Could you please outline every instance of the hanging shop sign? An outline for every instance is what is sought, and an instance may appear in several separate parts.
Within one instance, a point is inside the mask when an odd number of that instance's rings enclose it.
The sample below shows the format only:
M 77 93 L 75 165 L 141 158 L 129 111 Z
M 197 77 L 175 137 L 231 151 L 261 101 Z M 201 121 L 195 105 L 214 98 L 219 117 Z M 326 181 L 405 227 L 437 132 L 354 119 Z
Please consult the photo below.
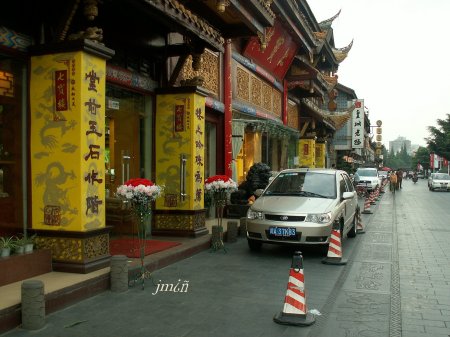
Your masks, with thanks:
M 352 114 L 352 149 L 360 149 L 364 148 L 364 100 L 359 99 L 357 100 L 353 100 L 354 108 Z
M 285 30 L 281 24 L 277 21 L 274 26 L 266 29 L 265 38 L 267 46 L 264 50 L 261 50 L 261 43 L 258 37 L 252 37 L 244 50 L 244 55 L 274 75 L 279 80 L 283 79 L 299 47 L 294 41 L 289 33 Z
M 315 141 L 314 139 L 300 139 L 298 148 L 299 150 L 299 161 L 300 167 L 304 167 L 313 168 L 315 167 L 315 159 L 316 161 L 315 154 L 316 154 Z
M 315 163 L 316 163 L 315 167 L 318 168 L 325 168 L 326 148 L 324 143 L 316 143 L 315 146 Z

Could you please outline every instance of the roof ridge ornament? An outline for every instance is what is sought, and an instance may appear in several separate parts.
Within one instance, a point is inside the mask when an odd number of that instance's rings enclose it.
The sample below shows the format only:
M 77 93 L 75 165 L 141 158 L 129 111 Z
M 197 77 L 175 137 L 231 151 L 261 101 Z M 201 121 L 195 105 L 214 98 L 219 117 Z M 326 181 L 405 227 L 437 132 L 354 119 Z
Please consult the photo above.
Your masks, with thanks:
M 334 54 L 338 63 L 342 62 L 347 56 L 353 45 L 354 40 L 353 38 L 349 45 L 346 45 L 348 46 L 342 48 L 338 48 L 332 47 L 333 54 Z
M 319 23 L 320 28 L 326 30 L 330 29 L 333 22 L 338 16 L 339 18 L 340 12 L 341 14 L 341 10 L 340 8 L 339 12 L 332 17 Z

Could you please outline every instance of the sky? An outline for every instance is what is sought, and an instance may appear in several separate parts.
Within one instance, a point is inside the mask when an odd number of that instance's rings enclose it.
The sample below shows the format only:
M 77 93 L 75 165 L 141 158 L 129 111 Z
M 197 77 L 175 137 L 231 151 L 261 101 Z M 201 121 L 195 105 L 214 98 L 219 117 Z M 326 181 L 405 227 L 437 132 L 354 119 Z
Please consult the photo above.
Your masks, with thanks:
M 371 125 L 375 125 L 377 120 L 382 120 L 382 142 L 389 150 L 389 141 L 395 140 L 399 136 L 405 137 L 415 144 L 426 146 L 425 138 L 430 136 L 427 126 L 437 126 L 437 119 L 447 119 L 446 114 L 450 113 L 450 66 L 446 64 L 450 59 L 450 45 L 448 41 L 450 29 L 448 22 L 450 14 L 450 0 L 307 0 L 316 20 L 320 22 L 333 16 L 341 10 L 341 13 L 332 26 L 334 34 L 335 47 L 340 48 L 347 46 L 353 38 L 353 46 L 348 56 L 340 65 L 338 71 L 338 82 L 354 90 L 359 99 L 364 99 L 364 104 L 368 108 Z

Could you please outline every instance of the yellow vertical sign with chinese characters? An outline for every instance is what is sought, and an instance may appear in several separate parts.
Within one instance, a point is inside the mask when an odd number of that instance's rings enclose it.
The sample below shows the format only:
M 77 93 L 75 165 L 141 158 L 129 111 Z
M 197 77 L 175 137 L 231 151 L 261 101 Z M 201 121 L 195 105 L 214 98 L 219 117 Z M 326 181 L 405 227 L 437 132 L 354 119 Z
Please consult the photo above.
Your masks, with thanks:
M 158 94 L 156 102 L 157 110 L 155 126 L 156 130 L 155 134 L 156 178 L 157 184 L 164 186 L 164 197 L 156 200 L 156 208 L 160 210 L 199 210 L 204 208 L 204 160 L 205 106 L 205 97 L 195 92 L 189 93 Z
M 30 142 L 31 154 L 32 204 L 32 228 L 37 229 L 77 231 L 86 231 L 105 227 L 105 190 L 104 186 L 105 168 L 104 150 L 105 146 L 105 91 L 106 61 L 102 58 L 80 51 L 31 57 L 30 99 L 31 115 L 31 137 Z
M 326 162 L 325 164 L 326 154 L 326 148 L 325 143 L 316 143 L 315 146 L 315 167 L 318 168 L 325 168 Z
M 300 167 L 316 168 L 315 167 L 315 140 L 313 139 L 300 139 L 299 142 L 299 163 Z

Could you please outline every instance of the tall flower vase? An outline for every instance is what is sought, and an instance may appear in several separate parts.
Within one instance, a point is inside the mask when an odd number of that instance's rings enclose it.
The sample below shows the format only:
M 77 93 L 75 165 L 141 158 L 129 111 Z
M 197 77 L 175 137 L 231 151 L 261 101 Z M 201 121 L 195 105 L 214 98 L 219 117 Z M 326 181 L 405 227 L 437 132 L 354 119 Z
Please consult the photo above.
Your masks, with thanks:
M 146 269 L 144 261 L 145 257 L 146 239 L 147 234 L 146 225 L 146 221 L 149 217 L 151 213 L 150 207 L 145 207 L 146 209 L 142 211 L 142 205 L 139 207 L 134 207 L 136 217 L 137 227 L 138 249 L 140 261 L 140 265 L 139 270 L 135 277 L 132 281 L 133 283 L 140 282 L 142 286 L 143 291 L 145 287 L 145 279 L 151 279 L 151 273 Z
M 224 244 L 223 237 L 223 216 L 224 210 L 226 203 L 226 199 L 217 199 L 216 198 L 215 203 L 217 214 L 217 231 L 214 236 L 213 234 L 211 245 L 211 251 L 215 252 L 218 251 L 223 250 L 225 254 L 227 251 Z
M 127 181 L 122 185 L 117 188 L 117 196 L 125 200 L 130 203 L 137 222 L 138 244 L 140 263 L 139 271 L 136 277 L 129 282 L 133 284 L 140 281 L 142 285 L 142 290 L 144 290 L 145 282 L 146 279 L 151 279 L 151 273 L 146 268 L 144 263 L 146 243 L 146 220 L 151 216 L 151 202 L 158 198 L 162 192 L 162 187 L 154 184 L 152 181 L 144 178 L 134 178 Z
M 217 218 L 218 223 L 217 227 L 213 227 L 213 233 L 211 241 L 211 251 L 214 252 L 222 250 L 226 253 L 225 246 L 223 240 L 223 224 L 222 226 L 224 209 L 227 203 L 228 197 L 232 191 L 237 190 L 237 185 L 230 177 L 223 175 L 217 175 L 210 177 L 205 180 L 205 195 L 213 202 L 216 207 L 217 214 L 218 220 Z

